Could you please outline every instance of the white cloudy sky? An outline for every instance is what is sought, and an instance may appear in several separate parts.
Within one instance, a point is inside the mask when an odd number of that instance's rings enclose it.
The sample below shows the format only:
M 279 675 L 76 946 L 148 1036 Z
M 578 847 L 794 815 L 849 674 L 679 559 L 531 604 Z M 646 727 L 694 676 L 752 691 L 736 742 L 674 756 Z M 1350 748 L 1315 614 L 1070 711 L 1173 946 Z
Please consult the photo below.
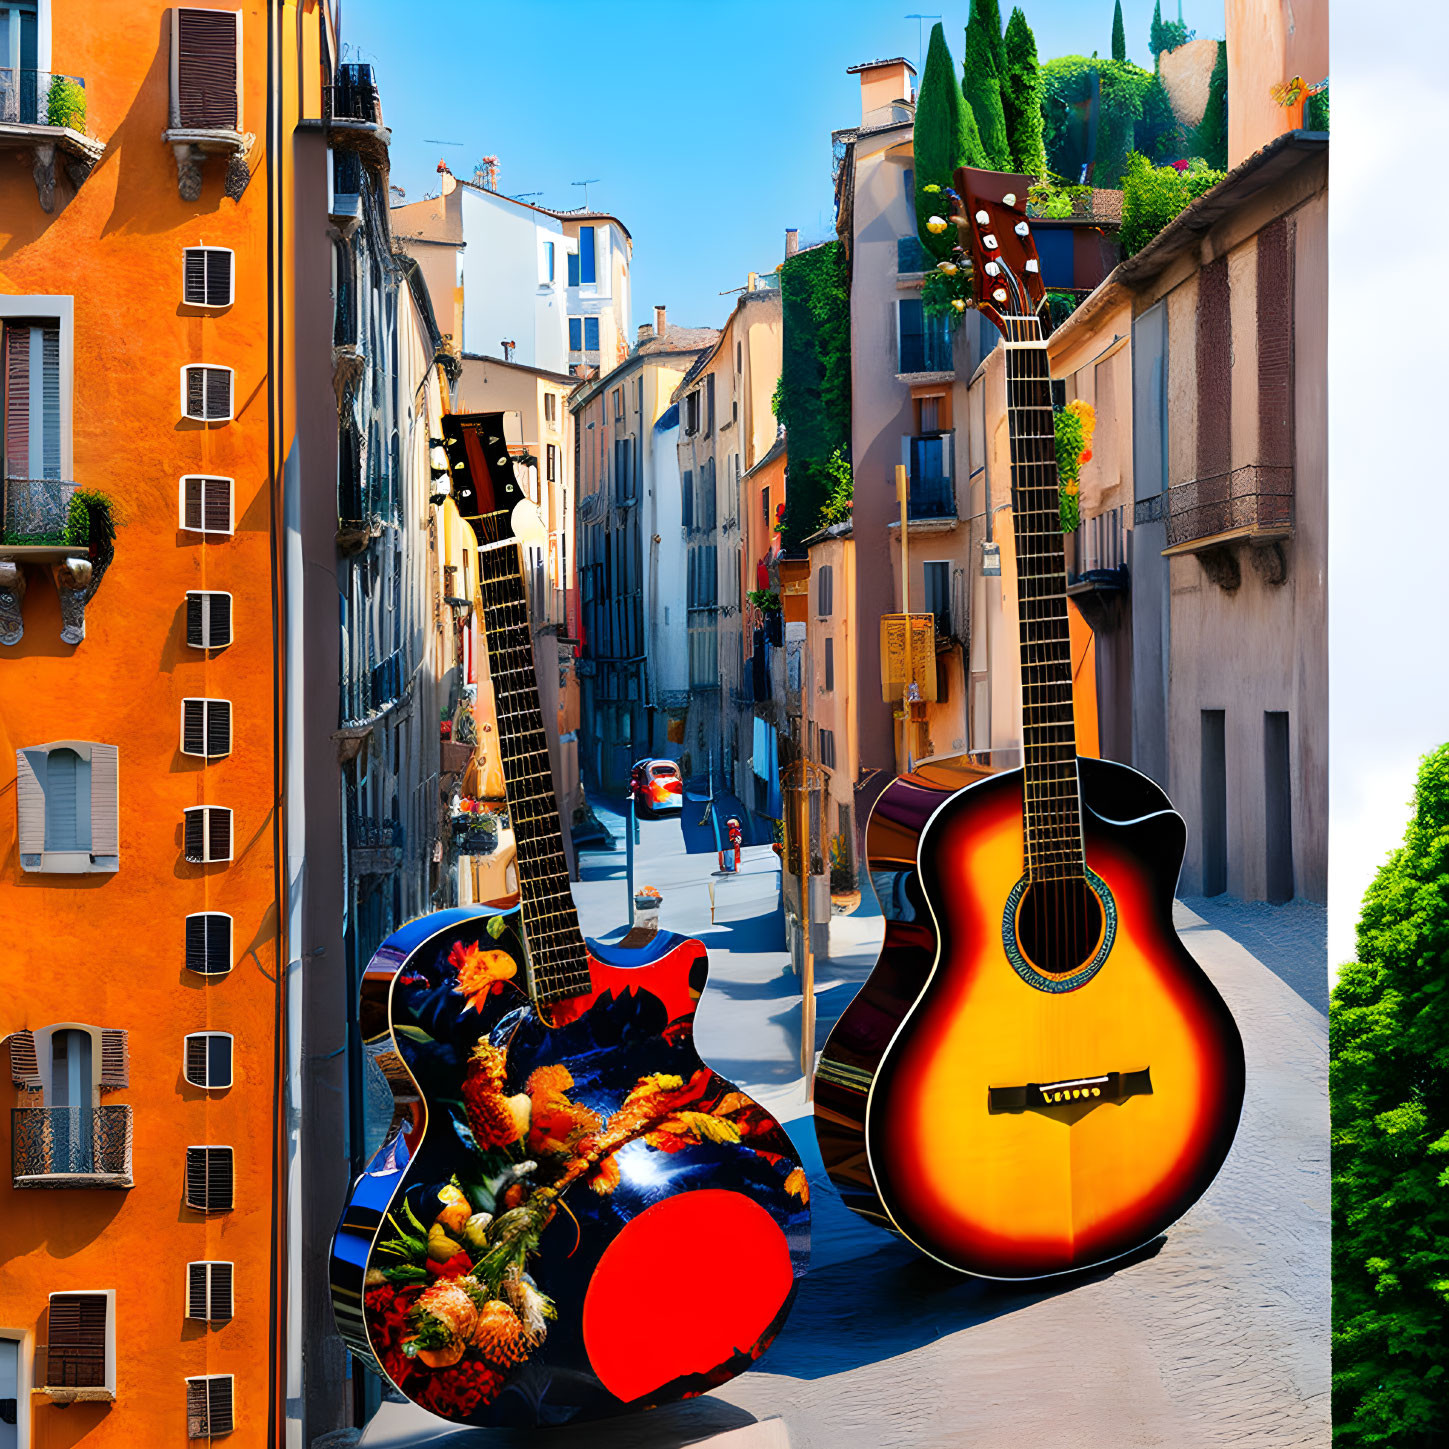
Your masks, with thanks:
M 1441 142 L 1449 116 L 1449 7 L 1420 0 L 1337 0 L 1331 11 L 1330 514 L 1331 801 L 1329 939 L 1331 970 L 1353 954 L 1353 930 L 1362 890 L 1403 833 L 1417 759 L 1449 738 L 1449 565 L 1446 561 L 1449 467 L 1434 447 L 1449 413 L 1441 351 L 1449 322 L 1449 188 L 1443 172 Z

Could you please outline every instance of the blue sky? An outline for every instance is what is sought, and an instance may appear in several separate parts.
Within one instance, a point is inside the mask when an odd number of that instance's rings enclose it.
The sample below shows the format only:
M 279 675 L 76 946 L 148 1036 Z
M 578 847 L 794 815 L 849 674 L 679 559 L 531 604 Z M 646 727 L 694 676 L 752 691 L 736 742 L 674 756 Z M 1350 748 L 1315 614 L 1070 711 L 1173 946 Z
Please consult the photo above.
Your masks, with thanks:
M 858 79 L 845 73 L 850 64 L 895 54 L 916 60 L 918 23 L 902 17 L 921 7 L 840 0 L 619 0 L 530 0 L 505 4 L 433 0 L 343 0 L 344 57 L 375 64 L 392 142 L 392 179 L 414 201 L 436 189 L 438 159 L 466 177 L 485 152 L 500 158 L 499 190 L 511 194 L 540 191 L 539 204 L 562 209 L 581 204 L 585 190 L 570 183 L 590 177 L 588 204 L 617 214 L 634 237 L 633 322 L 647 319 L 658 302 L 682 325 L 718 325 L 750 270 L 771 271 L 782 255 L 784 228 L 797 225 L 805 242 L 833 232 L 830 132 L 859 122 Z M 1029 0 L 1025 7 L 1042 59 L 1069 53 L 1110 53 L 1112 0 Z M 1152 0 L 1123 0 L 1129 57 L 1147 65 Z M 1184 20 L 1201 35 L 1222 35 L 1222 0 L 1184 0 Z M 941 5 L 948 42 L 959 63 L 968 3 Z

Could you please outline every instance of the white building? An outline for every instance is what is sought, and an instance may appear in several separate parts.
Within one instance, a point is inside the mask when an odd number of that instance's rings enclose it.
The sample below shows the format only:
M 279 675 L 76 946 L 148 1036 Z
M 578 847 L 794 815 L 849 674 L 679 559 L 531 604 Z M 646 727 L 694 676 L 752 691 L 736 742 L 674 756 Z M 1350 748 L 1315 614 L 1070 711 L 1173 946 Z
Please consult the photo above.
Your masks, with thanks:
M 597 369 L 600 375 L 609 373 L 627 358 L 633 338 L 631 323 L 631 274 L 632 238 L 620 220 L 605 213 L 583 210 L 554 213 L 575 248 L 566 265 L 566 311 L 568 322 L 568 360 L 571 370 L 583 366 Z

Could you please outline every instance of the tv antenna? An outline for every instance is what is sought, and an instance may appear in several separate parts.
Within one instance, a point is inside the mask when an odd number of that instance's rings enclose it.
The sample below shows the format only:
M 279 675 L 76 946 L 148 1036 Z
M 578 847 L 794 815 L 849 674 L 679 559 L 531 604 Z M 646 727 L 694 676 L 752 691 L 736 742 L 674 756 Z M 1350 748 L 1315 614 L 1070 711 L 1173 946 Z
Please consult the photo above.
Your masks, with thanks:
M 423 138 L 425 144 L 440 145 L 460 148 L 465 144 L 459 142 L 429 138 Z
M 588 210 L 588 186 L 599 182 L 600 178 L 591 178 L 583 180 L 577 180 L 570 183 L 572 186 L 584 188 L 584 198 L 583 209 Z
M 542 196 L 544 193 L 540 191 L 513 194 L 510 199 L 521 201 Z
M 902 17 L 908 20 L 915 18 L 918 22 L 918 69 L 923 67 L 923 24 L 925 19 L 939 20 L 943 17 L 939 15 L 918 14 L 914 13 Z

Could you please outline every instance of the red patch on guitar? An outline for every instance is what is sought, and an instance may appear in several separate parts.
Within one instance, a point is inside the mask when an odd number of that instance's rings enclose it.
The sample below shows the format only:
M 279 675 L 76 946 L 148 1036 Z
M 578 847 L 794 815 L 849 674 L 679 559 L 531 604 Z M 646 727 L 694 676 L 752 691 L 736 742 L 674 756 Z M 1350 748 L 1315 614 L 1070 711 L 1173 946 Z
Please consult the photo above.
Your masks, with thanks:
M 738 1351 L 750 1351 L 780 1311 L 793 1287 L 793 1272 L 785 1236 L 768 1212 L 742 1193 L 705 1188 L 660 1201 L 630 1220 L 607 1250 L 592 1277 L 583 1308 L 583 1333 L 590 1364 L 605 1387 L 624 1402 L 634 1401 L 683 1376 L 707 1372 L 728 1361 Z

